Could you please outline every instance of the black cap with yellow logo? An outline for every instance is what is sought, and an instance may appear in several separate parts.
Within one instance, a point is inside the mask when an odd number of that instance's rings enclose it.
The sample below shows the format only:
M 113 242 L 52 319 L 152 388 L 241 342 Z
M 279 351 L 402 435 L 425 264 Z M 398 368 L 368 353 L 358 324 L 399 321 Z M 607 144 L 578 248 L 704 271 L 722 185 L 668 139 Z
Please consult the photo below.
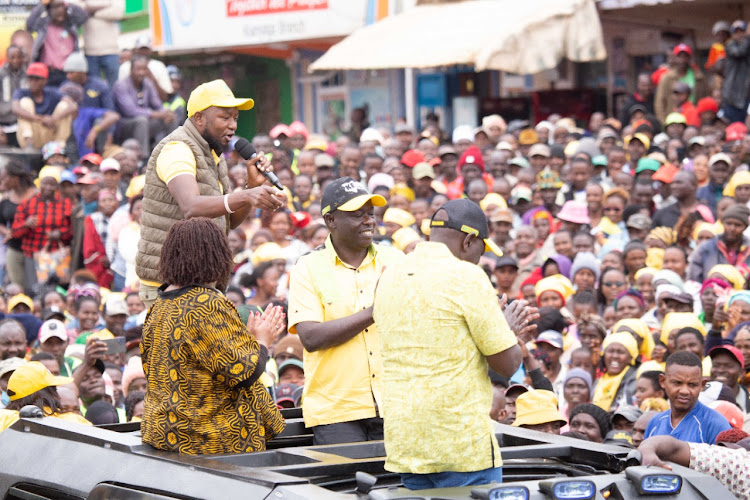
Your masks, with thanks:
M 444 210 L 448 217 L 447 221 L 432 219 L 429 227 L 440 227 L 449 228 L 469 234 L 473 234 L 485 242 L 485 251 L 490 251 L 499 256 L 503 255 L 502 250 L 498 247 L 496 243 L 489 238 L 490 234 L 487 218 L 480 206 L 468 199 L 463 198 L 449 201 L 443 205 L 436 213 Z

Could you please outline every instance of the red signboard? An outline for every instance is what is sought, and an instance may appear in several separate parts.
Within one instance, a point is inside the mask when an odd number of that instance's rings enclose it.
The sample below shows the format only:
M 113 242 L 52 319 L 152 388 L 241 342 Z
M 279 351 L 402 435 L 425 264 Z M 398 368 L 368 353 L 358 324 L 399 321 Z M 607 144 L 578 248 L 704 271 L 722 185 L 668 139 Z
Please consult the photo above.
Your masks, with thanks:
M 257 15 L 295 12 L 328 9 L 328 0 L 225 0 L 228 17 L 237 17 Z

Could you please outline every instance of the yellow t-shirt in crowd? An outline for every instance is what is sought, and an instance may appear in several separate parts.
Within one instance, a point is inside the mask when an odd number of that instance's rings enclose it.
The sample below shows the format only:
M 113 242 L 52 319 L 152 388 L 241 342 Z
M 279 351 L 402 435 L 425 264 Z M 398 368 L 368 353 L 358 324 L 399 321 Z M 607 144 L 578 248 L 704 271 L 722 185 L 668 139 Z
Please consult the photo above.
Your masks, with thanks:
M 386 470 L 403 473 L 471 472 L 502 466 L 502 461 L 491 418 L 492 390 L 486 357 L 507 350 L 517 344 L 517 338 L 510 329 L 488 277 L 479 266 L 458 259 L 442 243 L 422 242 L 401 261 L 387 268 L 380 279 L 374 305 L 374 317 L 381 341 L 384 393 L 382 411 L 385 428 Z
M 376 406 L 381 407 L 382 381 L 382 365 L 380 355 L 380 342 L 374 324 L 341 345 L 313 352 L 304 351 L 305 385 L 303 396 L 303 409 L 305 424 L 309 427 L 376 417 Z M 325 322 L 346 317 L 372 306 L 377 282 L 383 269 L 403 258 L 403 254 L 395 248 L 371 244 L 368 254 L 358 268 L 353 268 L 339 259 L 329 237 L 322 248 L 316 249 L 300 258 L 291 272 L 289 294 L 289 332 L 296 334 L 296 325 L 303 322 Z

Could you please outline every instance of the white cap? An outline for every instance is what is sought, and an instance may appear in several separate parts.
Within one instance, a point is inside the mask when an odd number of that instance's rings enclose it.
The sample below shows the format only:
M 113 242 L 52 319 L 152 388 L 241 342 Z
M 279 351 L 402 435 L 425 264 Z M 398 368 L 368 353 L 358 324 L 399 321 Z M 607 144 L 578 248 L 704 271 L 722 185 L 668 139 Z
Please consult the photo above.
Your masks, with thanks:
M 51 319 L 44 322 L 40 328 L 39 333 L 39 341 L 41 345 L 52 337 L 56 337 L 63 341 L 68 341 L 68 335 L 65 326 L 59 319 Z
M 106 301 L 104 309 L 106 316 L 123 315 L 129 316 L 127 306 L 125 301 L 121 299 L 114 297 Z
M 102 161 L 99 168 L 102 173 L 107 171 L 111 171 L 113 170 L 119 172 L 120 170 L 120 164 L 116 159 L 112 158 L 107 158 Z

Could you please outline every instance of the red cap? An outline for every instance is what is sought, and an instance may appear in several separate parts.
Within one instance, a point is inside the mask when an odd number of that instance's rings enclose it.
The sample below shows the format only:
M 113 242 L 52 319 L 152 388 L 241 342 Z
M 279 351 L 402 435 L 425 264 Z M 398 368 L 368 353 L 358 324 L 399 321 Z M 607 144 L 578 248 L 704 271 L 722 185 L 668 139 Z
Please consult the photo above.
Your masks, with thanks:
M 679 172 L 679 168 L 671 164 L 667 163 L 659 168 L 652 176 L 652 180 L 660 181 L 670 185 L 677 172 Z
M 417 164 L 425 161 L 425 157 L 423 153 L 417 150 L 412 149 L 407 151 L 402 155 L 401 159 L 401 163 L 406 166 L 412 168 Z
M 462 155 L 457 165 L 459 172 L 465 164 L 472 164 L 478 166 L 483 173 L 485 170 L 485 166 L 483 157 L 481 152 L 479 148 L 475 146 L 470 146 Z
M 290 136 L 296 135 L 297 134 L 301 134 L 306 140 L 308 137 L 308 131 L 306 127 L 301 121 L 295 121 L 290 124 L 288 128 Z
M 87 161 L 95 165 L 100 165 L 103 161 L 101 156 L 98 154 L 94 153 L 90 153 L 82 157 L 80 161 L 83 162 L 83 161 Z
M 700 114 L 706 112 L 711 111 L 718 114 L 719 107 L 715 99 L 711 97 L 704 97 L 697 102 L 696 107 L 696 111 Z
M 277 139 L 281 135 L 286 135 L 284 136 L 289 137 L 292 135 L 290 131 L 288 126 L 284 124 L 278 124 L 271 129 L 269 136 L 273 139 Z
M 740 141 L 744 139 L 745 135 L 747 135 L 747 127 L 743 123 L 739 122 L 735 122 L 726 127 L 725 132 L 726 141 L 730 142 L 735 141 Z
M 688 45 L 684 43 L 681 43 L 674 47 L 673 52 L 674 55 L 678 55 L 680 52 L 684 52 L 688 54 L 690 56 L 692 56 L 692 49 Z
M 299 211 L 297 212 L 293 212 L 291 215 L 292 222 L 294 227 L 298 229 L 301 229 L 309 225 L 312 219 L 310 213 L 303 211 Z
M 29 64 L 26 74 L 29 76 L 43 78 L 47 79 L 49 76 L 49 71 L 47 66 L 43 63 L 37 62 Z
M 709 356 L 713 359 L 713 357 L 723 351 L 728 353 L 734 357 L 740 364 L 743 370 L 745 365 L 744 357 L 743 353 L 736 347 L 732 345 L 720 345 L 712 348 L 709 352 Z

